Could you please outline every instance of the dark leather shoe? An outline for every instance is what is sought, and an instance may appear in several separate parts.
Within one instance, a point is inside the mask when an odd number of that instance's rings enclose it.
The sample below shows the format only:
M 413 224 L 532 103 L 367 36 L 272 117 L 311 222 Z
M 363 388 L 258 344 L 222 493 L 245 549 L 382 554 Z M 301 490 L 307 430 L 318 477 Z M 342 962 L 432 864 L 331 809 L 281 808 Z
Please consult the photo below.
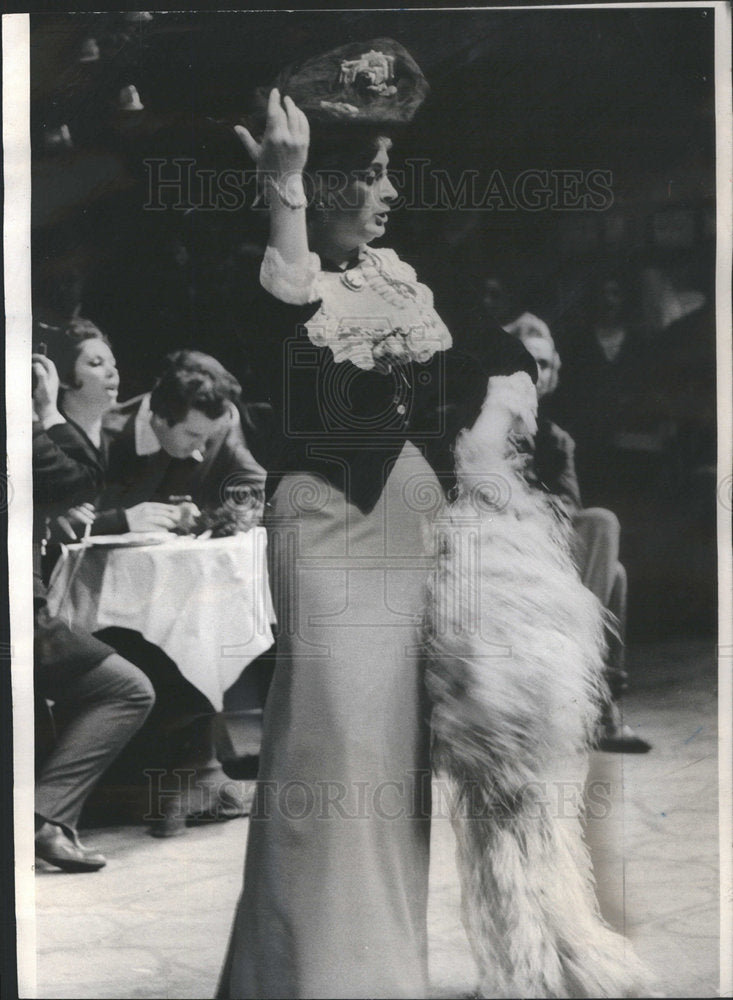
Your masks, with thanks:
M 35 856 L 64 871 L 80 873 L 97 871 L 106 865 L 106 858 L 101 854 L 83 846 L 77 836 L 71 837 L 57 824 L 45 822 L 35 834 Z

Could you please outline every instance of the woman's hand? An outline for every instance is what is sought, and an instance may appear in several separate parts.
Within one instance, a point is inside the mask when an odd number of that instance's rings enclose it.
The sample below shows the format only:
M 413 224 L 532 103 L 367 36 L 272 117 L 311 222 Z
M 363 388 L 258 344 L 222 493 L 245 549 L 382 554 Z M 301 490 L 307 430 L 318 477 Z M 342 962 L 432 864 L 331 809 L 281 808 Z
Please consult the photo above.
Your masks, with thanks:
M 57 403 L 60 381 L 56 367 L 52 360 L 41 354 L 32 354 L 32 370 L 35 377 L 35 387 L 32 394 L 33 407 L 39 421 L 44 425 L 49 421 L 61 420 Z
M 237 125 L 236 131 L 257 166 L 258 178 L 262 185 L 267 177 L 271 178 L 269 197 L 270 233 L 269 245 L 278 253 L 292 274 L 299 275 L 303 282 L 307 280 L 310 257 L 305 218 L 306 197 L 304 192 L 302 172 L 307 160 L 310 134 L 308 121 L 304 113 L 287 96 L 281 100 L 280 92 L 274 88 L 269 95 L 266 127 L 261 143 L 257 142 L 246 128 Z
M 262 140 L 259 144 L 247 129 L 241 126 L 235 126 L 235 130 L 257 167 L 258 171 L 263 177 L 271 175 L 278 183 L 292 176 L 301 174 L 307 161 L 310 134 L 308 121 L 305 115 L 295 104 L 290 97 L 281 98 L 279 90 L 273 89 L 270 93 L 268 102 L 266 126 Z

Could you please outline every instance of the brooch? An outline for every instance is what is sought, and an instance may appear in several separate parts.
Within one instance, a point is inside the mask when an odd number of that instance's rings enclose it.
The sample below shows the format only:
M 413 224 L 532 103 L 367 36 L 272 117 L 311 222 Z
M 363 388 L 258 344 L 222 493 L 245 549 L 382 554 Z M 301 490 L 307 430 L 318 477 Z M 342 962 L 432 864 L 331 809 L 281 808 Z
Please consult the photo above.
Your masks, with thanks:
M 363 274 L 357 270 L 343 272 L 340 279 L 343 284 L 349 289 L 353 291 L 361 291 L 365 284 L 365 279 Z

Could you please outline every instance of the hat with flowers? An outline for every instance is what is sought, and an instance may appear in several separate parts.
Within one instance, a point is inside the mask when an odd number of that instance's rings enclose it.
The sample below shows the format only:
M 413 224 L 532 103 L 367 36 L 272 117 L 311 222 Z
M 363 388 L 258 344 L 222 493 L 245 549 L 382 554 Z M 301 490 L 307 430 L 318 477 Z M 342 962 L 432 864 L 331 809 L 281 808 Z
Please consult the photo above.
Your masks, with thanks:
M 410 122 L 427 95 L 429 86 L 419 66 L 403 46 L 390 38 L 379 38 L 363 42 L 350 43 L 284 69 L 273 84 L 284 95 L 290 96 L 312 123 L 381 126 L 405 125 Z

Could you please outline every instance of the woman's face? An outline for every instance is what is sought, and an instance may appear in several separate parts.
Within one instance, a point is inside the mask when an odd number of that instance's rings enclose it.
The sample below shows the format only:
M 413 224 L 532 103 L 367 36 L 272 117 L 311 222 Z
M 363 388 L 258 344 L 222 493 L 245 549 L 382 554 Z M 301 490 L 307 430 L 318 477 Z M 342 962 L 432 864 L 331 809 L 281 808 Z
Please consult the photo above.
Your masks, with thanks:
M 333 245 L 348 254 L 363 244 L 371 242 L 384 234 L 391 202 L 397 197 L 397 192 L 391 183 L 387 174 L 389 160 L 386 142 L 381 142 L 372 162 L 367 169 L 353 172 L 344 190 L 338 193 L 334 199 L 335 205 L 329 207 L 328 221 L 326 225 L 328 241 Z
M 97 337 L 82 341 L 74 366 L 74 378 L 75 384 L 69 391 L 73 393 L 77 401 L 83 405 L 103 411 L 110 408 L 117 401 L 119 378 L 115 358 L 109 346 Z

